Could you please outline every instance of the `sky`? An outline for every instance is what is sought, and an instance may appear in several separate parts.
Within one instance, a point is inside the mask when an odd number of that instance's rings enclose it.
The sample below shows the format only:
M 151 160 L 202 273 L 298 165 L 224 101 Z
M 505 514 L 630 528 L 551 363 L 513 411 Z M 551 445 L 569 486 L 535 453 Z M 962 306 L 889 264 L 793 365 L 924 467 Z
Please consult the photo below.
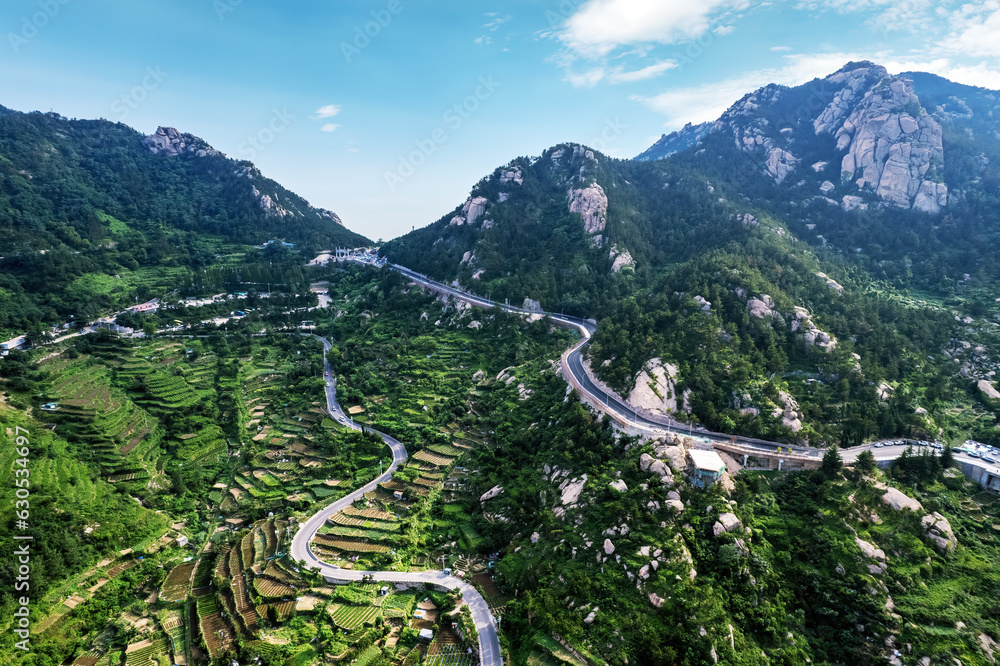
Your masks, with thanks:
M 535 155 L 560 142 L 581 142 L 619 159 L 635 157 L 665 132 L 715 118 L 745 93 L 771 82 L 794 86 L 834 72 L 849 60 L 871 59 L 895 72 L 930 71 L 963 83 L 1000 90 L 1000 3 L 915 0 L 813 0 L 758 2 L 747 0 L 421 0 L 5 0 L 0 6 L 0 104 L 20 111 L 55 111 L 70 118 L 106 118 L 150 135 L 161 125 L 198 135 L 232 158 L 252 160 L 267 175 L 321 207 L 336 211 L 347 226 L 373 239 L 388 239 L 433 222 L 464 201 L 475 182 L 520 155 Z

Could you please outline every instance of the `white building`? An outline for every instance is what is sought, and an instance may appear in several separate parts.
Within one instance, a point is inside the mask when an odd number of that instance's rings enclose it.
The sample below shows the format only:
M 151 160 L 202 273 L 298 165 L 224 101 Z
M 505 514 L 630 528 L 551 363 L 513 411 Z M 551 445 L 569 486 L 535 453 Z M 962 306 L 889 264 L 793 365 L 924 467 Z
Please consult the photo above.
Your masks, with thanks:
M 5 355 L 11 350 L 23 348 L 27 343 L 26 336 L 22 335 L 1 343 L 0 344 L 0 354 Z

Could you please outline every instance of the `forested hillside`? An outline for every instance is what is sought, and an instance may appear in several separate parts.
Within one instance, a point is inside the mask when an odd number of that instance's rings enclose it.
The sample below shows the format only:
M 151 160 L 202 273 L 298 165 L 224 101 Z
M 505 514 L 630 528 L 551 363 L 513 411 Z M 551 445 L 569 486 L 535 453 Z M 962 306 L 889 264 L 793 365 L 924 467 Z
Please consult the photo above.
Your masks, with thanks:
M 306 201 L 265 177 L 249 162 L 228 159 L 199 138 L 162 128 L 149 138 L 124 125 L 100 120 L 70 120 L 53 113 L 19 113 L 5 109 L 0 116 L 0 235 L 0 329 L 21 330 L 29 321 L 60 321 L 72 314 L 82 318 L 95 309 L 148 297 L 178 285 L 196 271 L 217 262 L 218 256 L 245 252 L 248 246 L 279 238 L 293 244 L 302 257 L 317 249 L 368 244 L 367 239 L 346 229 L 335 214 L 311 207 Z
M 850 443 L 894 434 L 928 435 L 965 432 L 990 441 L 1000 439 L 992 403 L 982 400 L 979 383 L 996 375 L 1000 232 L 994 173 L 1000 154 L 995 131 L 998 94 L 922 74 L 890 75 L 873 63 L 849 63 L 838 72 L 796 88 L 769 85 L 740 99 L 714 124 L 685 128 L 633 161 L 616 160 L 578 145 L 559 145 L 534 158 L 518 158 L 475 184 L 466 203 L 436 222 L 383 246 L 388 259 L 492 297 L 598 319 L 600 325 L 590 352 L 595 374 L 645 409 L 691 416 L 712 429 L 782 439 Z

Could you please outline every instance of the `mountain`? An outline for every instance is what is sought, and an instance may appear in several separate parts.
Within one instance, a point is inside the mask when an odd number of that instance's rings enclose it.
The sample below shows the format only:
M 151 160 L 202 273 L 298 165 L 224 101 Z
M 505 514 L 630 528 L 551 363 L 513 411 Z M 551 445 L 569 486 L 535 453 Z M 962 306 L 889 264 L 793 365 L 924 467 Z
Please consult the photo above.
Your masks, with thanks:
M 16 329 L 33 320 L 58 320 L 95 302 L 102 307 L 113 307 L 119 301 L 145 297 L 161 288 L 174 287 L 181 272 L 200 269 L 217 261 L 216 254 L 237 253 L 272 239 L 284 239 L 306 253 L 316 249 L 370 244 L 367 239 L 347 229 L 334 213 L 319 209 L 262 174 L 251 162 L 231 160 L 200 138 L 162 127 L 148 137 L 124 125 L 101 120 L 70 120 L 54 113 L 21 113 L 4 109 L 0 114 L 0 274 L 0 287 L 8 298 L 0 303 L 0 329 Z
M 639 161 L 646 161 L 662 159 L 687 149 L 696 144 L 712 129 L 713 123 L 708 122 L 695 125 L 688 123 L 680 130 L 664 135 L 648 149 L 639 155 L 635 159 Z
M 742 98 L 711 126 L 692 126 L 664 138 L 636 160 L 615 160 L 581 145 L 563 144 L 501 166 L 474 186 L 467 200 L 436 222 L 382 246 L 388 259 L 492 297 L 598 319 L 599 326 L 589 353 L 595 374 L 639 407 L 694 419 L 714 429 L 778 439 L 852 443 L 875 436 L 962 431 L 990 440 L 1000 439 L 993 408 L 982 402 L 975 384 L 1000 372 L 992 330 L 1000 313 L 993 292 L 1000 278 L 998 192 L 994 185 L 1000 152 L 995 123 L 996 93 L 917 73 L 892 77 L 873 63 L 849 63 L 836 73 L 795 88 L 768 85 Z M 970 418 L 957 418 L 953 409 L 960 404 Z

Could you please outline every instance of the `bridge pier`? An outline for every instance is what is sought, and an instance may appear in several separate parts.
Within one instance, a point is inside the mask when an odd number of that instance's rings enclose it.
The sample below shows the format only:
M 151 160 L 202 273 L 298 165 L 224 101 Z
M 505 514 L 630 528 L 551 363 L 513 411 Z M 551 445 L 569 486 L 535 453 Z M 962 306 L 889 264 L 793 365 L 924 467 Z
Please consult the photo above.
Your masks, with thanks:
M 748 454 L 743 454 L 743 465 L 745 468 L 748 464 L 748 458 L 749 458 Z

